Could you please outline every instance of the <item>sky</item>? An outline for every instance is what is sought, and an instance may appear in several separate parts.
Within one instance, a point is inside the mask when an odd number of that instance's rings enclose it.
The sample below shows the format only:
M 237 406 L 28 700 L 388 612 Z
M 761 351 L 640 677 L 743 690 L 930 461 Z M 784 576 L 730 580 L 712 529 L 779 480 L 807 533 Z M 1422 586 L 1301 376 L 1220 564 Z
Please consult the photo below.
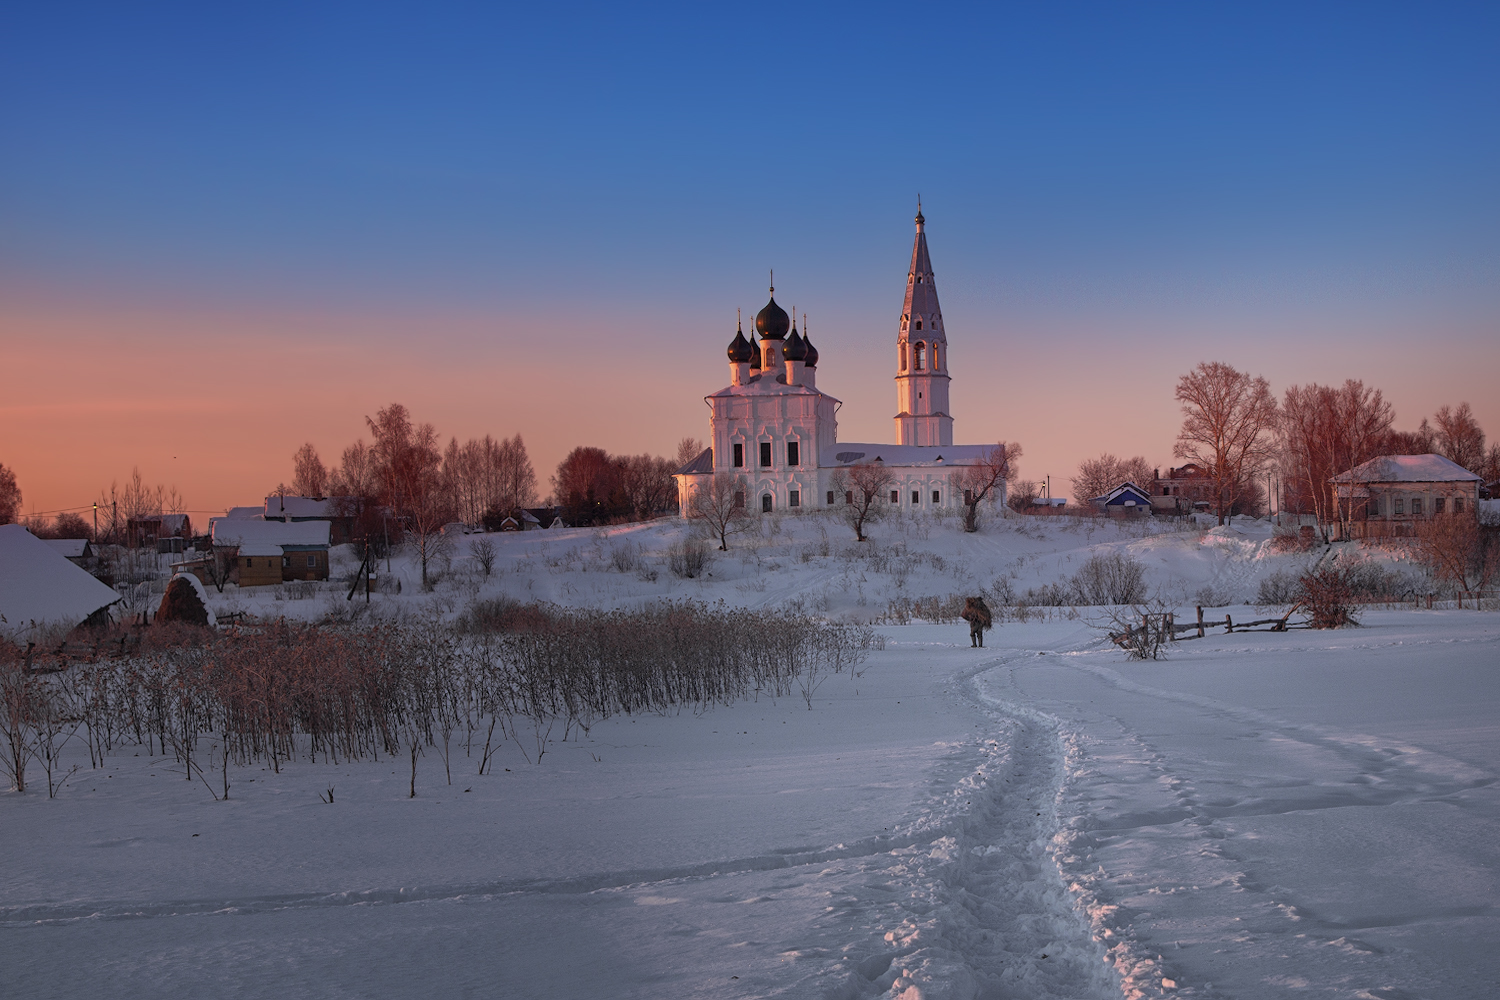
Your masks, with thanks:
M 193 511 L 254 503 L 291 474 L 291 454 L 310 441 L 327 461 L 365 432 L 364 417 L 397 400 L 445 436 L 523 435 L 545 495 L 552 470 L 574 445 L 672 455 L 680 438 L 708 436 L 704 396 L 724 385 L 737 307 L 754 316 L 775 268 L 778 303 L 810 314 L 822 389 L 841 399 L 841 440 L 893 440 L 895 342 L 919 192 L 949 339 L 956 441 L 1020 441 L 1023 478 L 1050 476 L 1059 495 L 1080 461 L 1108 451 L 1168 466 L 1181 417 L 1172 386 L 1199 361 L 1220 360 L 1287 386 L 1357 378 L 1382 389 L 1407 429 L 1442 405 L 1468 401 L 1493 438 L 1500 433 L 1500 9 L 1483 5 L 681 5 L 326 4 L 210 9 L 200 5 L 7 5 L 0 19 L 0 462 L 15 471 L 29 512 L 84 506 L 137 467 L 147 481 L 177 486 Z

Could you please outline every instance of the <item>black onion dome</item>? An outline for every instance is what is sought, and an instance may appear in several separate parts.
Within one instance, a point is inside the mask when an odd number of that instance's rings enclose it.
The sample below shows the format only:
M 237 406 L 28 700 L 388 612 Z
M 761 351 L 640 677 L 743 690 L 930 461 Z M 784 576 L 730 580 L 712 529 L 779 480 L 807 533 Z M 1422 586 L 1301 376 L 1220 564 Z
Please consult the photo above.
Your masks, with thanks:
M 755 327 L 763 339 L 779 340 L 784 339 L 791 325 L 790 316 L 776 304 L 773 296 L 758 314 L 755 321 Z
M 805 352 L 804 365 L 808 368 L 815 368 L 819 357 L 817 350 L 810 340 L 810 338 L 804 338 Z
M 736 334 L 727 351 L 728 358 L 731 363 L 746 363 L 751 360 L 752 350 L 750 343 L 745 339 L 742 329 L 738 328 Z
M 759 370 L 761 367 L 761 357 L 762 353 L 760 345 L 756 342 L 753 332 L 749 344 L 751 352 L 750 363 L 751 370 Z
M 804 342 L 794 326 L 789 339 L 786 342 L 784 349 L 784 357 L 788 360 L 805 362 L 807 350 Z

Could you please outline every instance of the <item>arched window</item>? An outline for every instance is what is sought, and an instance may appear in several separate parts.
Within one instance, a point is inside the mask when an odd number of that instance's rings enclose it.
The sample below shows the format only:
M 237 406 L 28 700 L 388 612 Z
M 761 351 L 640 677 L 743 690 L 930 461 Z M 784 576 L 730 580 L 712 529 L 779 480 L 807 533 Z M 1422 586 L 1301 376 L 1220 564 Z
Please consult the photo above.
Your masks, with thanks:
M 899 362 L 901 371 L 907 371 L 907 355 L 906 346 L 904 343 L 899 346 Z
M 919 317 L 915 322 L 915 328 L 919 330 L 923 328 L 923 322 Z
M 920 371 L 924 369 L 924 363 L 925 345 L 921 342 L 917 342 L 914 346 L 913 358 L 914 360 L 913 366 L 915 370 Z
M 939 345 L 935 343 L 932 345 L 931 364 L 932 370 L 936 371 L 940 370 L 939 355 Z

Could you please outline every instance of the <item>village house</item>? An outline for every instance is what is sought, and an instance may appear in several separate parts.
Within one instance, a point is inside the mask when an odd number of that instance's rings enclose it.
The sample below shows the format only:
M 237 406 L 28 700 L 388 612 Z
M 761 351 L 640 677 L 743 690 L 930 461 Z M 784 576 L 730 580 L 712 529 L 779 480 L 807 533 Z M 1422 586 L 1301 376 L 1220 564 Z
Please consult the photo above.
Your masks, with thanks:
M 231 553 L 235 561 L 234 578 L 240 586 L 259 586 L 295 580 L 325 580 L 329 578 L 329 551 L 330 521 L 320 520 L 290 522 L 222 517 L 212 519 L 212 543 L 215 551 Z
M 125 530 L 125 544 L 130 548 L 155 548 L 160 552 L 182 551 L 188 539 L 192 536 L 192 526 L 190 516 L 184 513 L 166 513 L 127 518 Z
M 63 633 L 82 623 L 107 621 L 110 607 L 120 600 L 119 594 L 72 562 L 55 547 L 36 537 L 22 524 L 0 525 L 0 638 L 20 645 L 57 639 Z
M 1418 521 L 1446 515 L 1477 516 L 1481 478 L 1439 454 L 1379 456 L 1332 478 L 1341 512 L 1358 537 L 1411 534 Z
M 1100 510 L 1113 516 L 1133 516 L 1150 514 L 1153 510 L 1153 498 L 1144 490 L 1132 482 L 1127 481 L 1104 495 L 1093 499 L 1092 504 Z
M 363 500 L 356 497 L 311 497 L 284 495 L 271 495 L 266 498 L 264 508 L 259 512 L 266 521 L 299 522 L 322 520 L 330 524 L 330 544 L 351 544 L 354 540 L 356 513 L 360 508 Z
M 1213 480 L 1208 471 L 1197 464 L 1191 462 L 1181 467 L 1169 467 L 1167 477 L 1160 476 L 1159 470 L 1154 470 L 1155 476 L 1150 486 L 1150 501 L 1153 511 L 1166 514 L 1189 513 L 1196 510 L 1207 510 L 1211 505 L 1214 493 Z
M 829 507 L 853 501 L 850 490 L 835 486 L 839 470 L 860 464 L 879 464 L 894 475 L 886 501 L 906 511 L 956 509 L 964 502 L 949 486 L 954 474 L 989 457 L 996 444 L 954 445 L 949 399 L 950 357 L 925 234 L 925 220 L 920 210 L 896 341 L 895 372 L 898 411 L 894 418 L 896 443 L 844 443 L 837 440 L 837 412 L 842 402 L 817 387 L 820 355 L 803 329 L 771 298 L 756 317 L 750 340 L 739 327 L 727 349 L 730 384 L 704 398 L 710 409 L 710 447 L 676 472 L 680 510 L 689 517 L 692 494 L 719 472 L 743 476 L 747 489 L 736 502 L 763 513 L 792 509 Z M 1003 481 L 991 496 L 1002 505 L 1005 498 Z

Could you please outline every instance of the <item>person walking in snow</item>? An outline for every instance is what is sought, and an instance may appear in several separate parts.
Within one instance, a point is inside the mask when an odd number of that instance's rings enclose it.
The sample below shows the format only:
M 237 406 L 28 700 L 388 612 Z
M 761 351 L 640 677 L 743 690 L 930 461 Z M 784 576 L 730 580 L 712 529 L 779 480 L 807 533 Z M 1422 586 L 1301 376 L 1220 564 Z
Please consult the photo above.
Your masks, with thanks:
M 968 621 L 970 626 L 971 648 L 983 648 L 983 632 L 993 627 L 991 613 L 982 597 L 971 597 L 966 599 L 966 604 L 961 616 L 964 620 Z

